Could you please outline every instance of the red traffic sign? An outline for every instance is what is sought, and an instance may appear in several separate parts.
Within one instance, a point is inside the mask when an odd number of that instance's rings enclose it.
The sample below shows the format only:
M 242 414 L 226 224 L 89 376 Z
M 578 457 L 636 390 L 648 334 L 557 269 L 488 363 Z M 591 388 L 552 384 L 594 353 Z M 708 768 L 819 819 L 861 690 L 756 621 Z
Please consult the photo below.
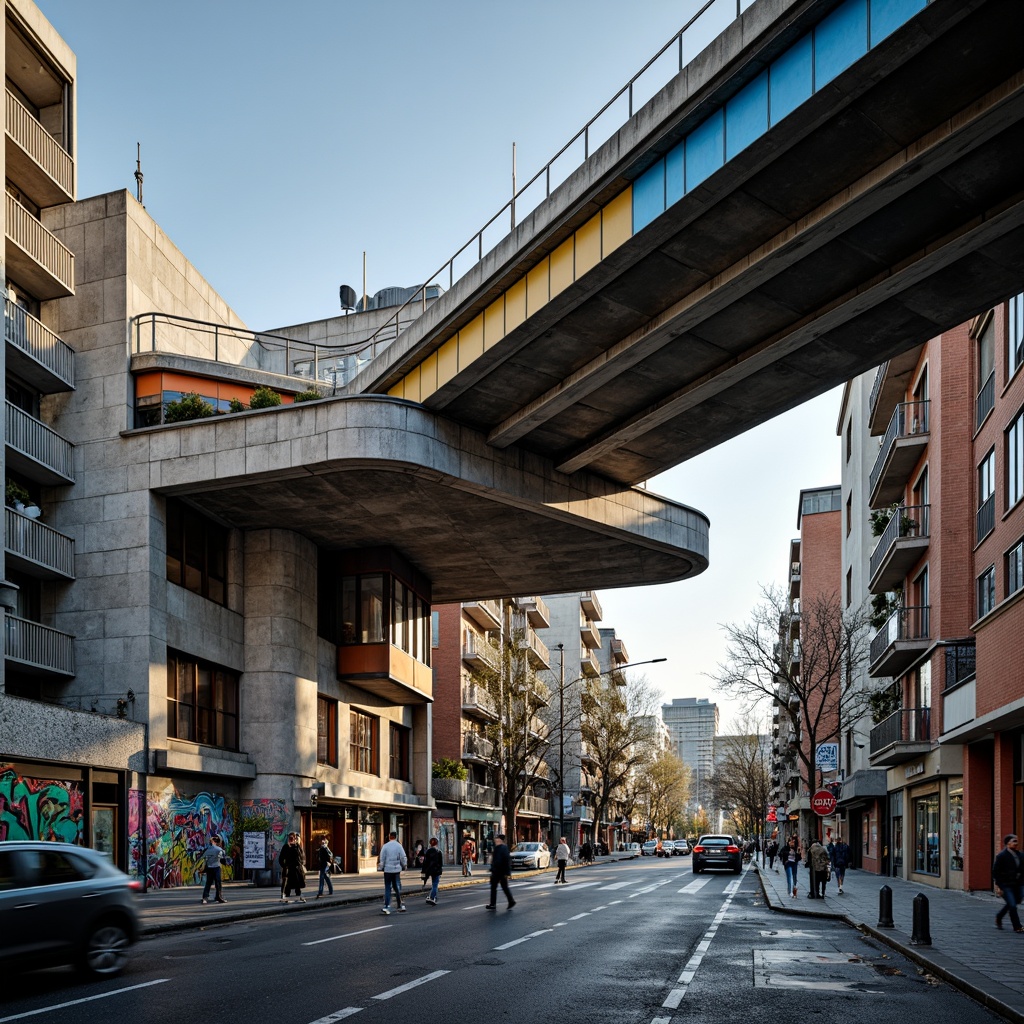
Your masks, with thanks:
M 816 791 L 811 800 L 811 806 L 815 813 L 822 817 L 831 814 L 835 811 L 837 803 L 835 796 L 828 790 L 823 790 Z

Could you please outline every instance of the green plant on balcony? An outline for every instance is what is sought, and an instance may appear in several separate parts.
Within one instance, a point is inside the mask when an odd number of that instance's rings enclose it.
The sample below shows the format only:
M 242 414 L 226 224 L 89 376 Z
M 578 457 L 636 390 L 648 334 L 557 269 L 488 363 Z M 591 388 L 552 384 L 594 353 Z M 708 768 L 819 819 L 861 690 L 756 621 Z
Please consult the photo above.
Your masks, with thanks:
M 882 594 L 875 594 L 871 601 L 871 611 L 869 620 L 871 628 L 877 630 L 882 628 L 893 613 L 902 606 L 903 594 L 902 588 Z
M 246 406 L 238 399 L 233 397 L 229 401 L 229 413 L 239 413 L 246 410 Z
M 21 485 L 13 480 L 8 480 L 6 484 L 5 495 L 6 504 L 11 507 L 15 508 L 19 505 L 26 506 L 32 501 L 28 491 Z
M 319 391 L 314 388 L 310 388 L 297 394 L 293 397 L 295 403 L 317 400 L 323 397 Z
M 189 421 L 213 416 L 215 412 L 213 405 L 194 392 L 183 395 L 180 399 L 170 401 L 165 408 L 164 417 L 164 423 L 173 423 Z
M 901 704 L 899 692 L 894 686 L 888 686 L 883 689 L 877 690 L 869 695 L 868 701 L 873 723 L 877 724 L 883 721 L 899 710 Z
M 870 514 L 870 520 L 873 537 L 878 537 L 882 535 L 889 524 L 893 515 L 898 511 L 900 507 L 898 503 L 894 503 L 884 508 L 873 510 Z
M 254 410 L 274 407 L 282 405 L 282 399 L 280 395 L 268 387 L 261 385 L 254 390 L 250 401 L 249 408 Z
M 919 528 L 919 524 L 917 520 L 901 512 L 900 527 L 900 536 L 915 536 Z
M 464 764 L 460 760 L 449 758 L 441 758 L 432 762 L 432 777 L 438 779 L 452 779 L 463 781 L 467 779 L 468 773 Z

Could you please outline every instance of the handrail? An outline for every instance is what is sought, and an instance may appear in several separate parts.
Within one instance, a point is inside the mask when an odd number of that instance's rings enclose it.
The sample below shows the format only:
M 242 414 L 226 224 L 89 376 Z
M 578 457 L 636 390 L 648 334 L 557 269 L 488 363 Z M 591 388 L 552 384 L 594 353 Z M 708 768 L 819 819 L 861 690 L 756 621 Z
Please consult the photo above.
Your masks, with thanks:
M 480 263 L 485 255 L 483 248 L 484 233 L 508 211 L 510 218 L 510 232 L 516 229 L 516 202 L 543 178 L 545 185 L 544 201 L 551 196 L 551 171 L 555 164 L 579 142 L 583 141 L 583 161 L 571 168 L 557 184 L 561 184 L 591 156 L 591 130 L 604 115 L 624 96 L 628 97 L 627 121 L 634 116 L 634 88 L 638 81 L 676 44 L 679 52 L 677 74 L 684 68 L 684 35 L 696 25 L 712 8 L 728 4 L 735 7 L 734 21 L 754 0 L 705 0 L 701 7 L 679 31 L 623 86 L 562 147 L 526 184 L 516 190 L 508 201 L 446 261 L 421 284 L 389 320 L 374 333 L 367 343 L 367 347 L 375 341 L 377 335 L 395 322 L 396 328 L 401 312 L 418 298 L 425 309 L 426 290 L 447 272 L 449 291 L 455 283 L 454 270 L 456 261 L 475 245 L 478 252 L 470 268 Z M 693 54 L 691 61 L 719 37 L 719 33 Z M 537 208 L 539 201 L 529 212 Z

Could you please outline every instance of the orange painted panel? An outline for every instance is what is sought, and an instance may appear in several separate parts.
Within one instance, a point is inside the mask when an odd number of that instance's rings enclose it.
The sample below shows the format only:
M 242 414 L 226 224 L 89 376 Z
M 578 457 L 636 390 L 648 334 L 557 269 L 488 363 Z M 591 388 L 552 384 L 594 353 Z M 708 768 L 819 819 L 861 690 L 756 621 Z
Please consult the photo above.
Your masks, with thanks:
M 135 378 L 135 391 L 136 397 L 147 397 L 161 394 L 163 389 L 162 386 L 162 375 L 158 372 L 138 374 Z

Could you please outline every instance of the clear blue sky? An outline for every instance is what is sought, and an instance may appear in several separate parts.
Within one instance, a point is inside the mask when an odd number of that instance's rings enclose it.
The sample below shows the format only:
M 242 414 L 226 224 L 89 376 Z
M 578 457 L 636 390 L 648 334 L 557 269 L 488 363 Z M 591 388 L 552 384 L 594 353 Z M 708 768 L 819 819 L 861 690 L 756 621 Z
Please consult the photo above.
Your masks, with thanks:
M 172 4 L 117 0 L 36 0 L 78 56 L 79 197 L 134 187 L 136 143 L 141 142 L 145 206 L 170 237 L 251 328 L 266 329 L 336 315 L 340 283 L 362 290 L 363 251 L 367 252 L 368 290 L 419 283 L 448 259 L 510 196 L 512 143 L 516 142 L 519 183 L 530 177 L 685 23 L 697 4 L 651 0 L 631 7 L 609 0 L 523 0 L 513 5 L 452 0 L 444 4 L 303 0 L 284 6 L 264 0 L 179 0 Z M 706 677 L 723 655 L 720 623 L 742 621 L 757 600 L 758 584 L 784 580 L 800 488 L 839 482 L 838 393 L 834 392 L 650 482 L 651 489 L 704 511 L 711 519 L 711 567 L 701 578 L 683 584 L 601 593 L 606 625 L 615 627 L 634 660 L 669 657 L 647 673 L 665 697 L 714 696 Z

